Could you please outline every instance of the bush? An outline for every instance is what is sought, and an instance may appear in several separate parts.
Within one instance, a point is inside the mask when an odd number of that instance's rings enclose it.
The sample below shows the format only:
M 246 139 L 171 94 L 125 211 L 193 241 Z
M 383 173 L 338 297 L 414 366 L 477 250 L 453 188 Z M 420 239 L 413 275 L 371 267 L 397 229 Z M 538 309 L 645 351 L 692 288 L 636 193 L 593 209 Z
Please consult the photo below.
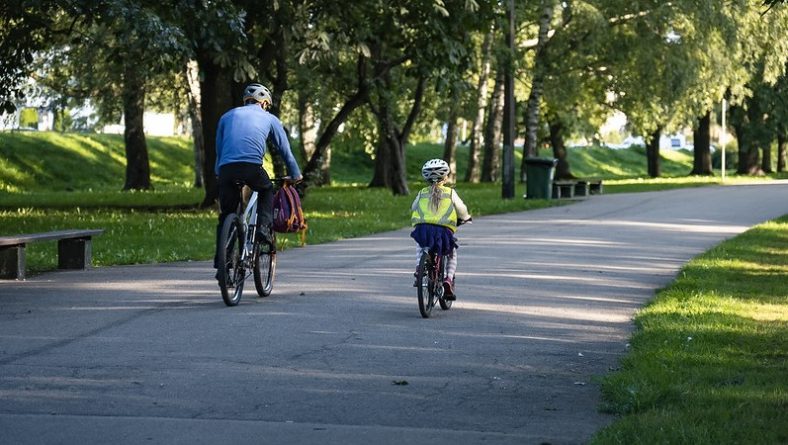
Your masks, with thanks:
M 738 157 L 737 148 L 732 144 L 728 144 L 725 149 L 726 165 L 726 170 L 733 170 L 737 169 L 738 165 Z M 721 169 L 722 161 L 721 163 L 722 154 L 721 150 L 717 149 L 711 154 L 712 160 L 712 167 L 717 170 Z

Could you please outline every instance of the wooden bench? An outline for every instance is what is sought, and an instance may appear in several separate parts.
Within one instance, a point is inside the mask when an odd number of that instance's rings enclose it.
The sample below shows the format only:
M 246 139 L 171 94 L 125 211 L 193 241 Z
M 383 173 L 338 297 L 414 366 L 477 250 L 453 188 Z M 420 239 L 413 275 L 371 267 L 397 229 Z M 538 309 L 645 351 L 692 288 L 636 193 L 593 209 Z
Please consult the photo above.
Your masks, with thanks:
M 591 194 L 602 194 L 603 188 L 601 179 L 580 179 L 575 186 L 575 196 L 587 196 Z
M 552 190 L 552 195 L 553 199 L 569 198 L 573 198 L 575 194 L 575 188 L 577 184 L 577 181 L 569 180 L 557 180 L 553 181 Z
M 587 179 L 582 181 L 588 185 L 589 194 L 603 194 L 603 181 L 600 179 Z
M 25 280 L 25 248 L 27 243 L 42 241 L 58 240 L 58 269 L 87 269 L 91 267 L 92 255 L 91 238 L 105 232 L 102 228 L 92 230 L 66 230 L 41 233 L 0 236 L 0 279 L 10 279 Z

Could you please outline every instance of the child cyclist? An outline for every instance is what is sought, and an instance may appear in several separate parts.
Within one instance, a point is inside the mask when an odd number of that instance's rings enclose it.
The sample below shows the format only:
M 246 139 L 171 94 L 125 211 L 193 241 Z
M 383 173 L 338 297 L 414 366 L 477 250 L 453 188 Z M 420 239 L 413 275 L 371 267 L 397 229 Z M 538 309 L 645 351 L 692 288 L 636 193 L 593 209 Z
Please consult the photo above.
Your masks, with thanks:
M 445 185 L 450 169 L 448 163 L 441 159 L 433 159 L 426 162 L 422 168 L 422 175 L 429 185 L 421 190 L 416 197 L 411 207 L 412 212 L 411 223 L 414 227 L 411 236 L 418 243 L 417 254 L 417 266 L 422 253 L 434 249 L 441 255 L 447 256 L 447 271 L 444 283 L 444 295 L 447 300 L 455 300 L 454 283 L 454 278 L 457 265 L 457 240 L 454 235 L 458 225 L 471 221 L 471 217 L 466 206 L 455 190 Z

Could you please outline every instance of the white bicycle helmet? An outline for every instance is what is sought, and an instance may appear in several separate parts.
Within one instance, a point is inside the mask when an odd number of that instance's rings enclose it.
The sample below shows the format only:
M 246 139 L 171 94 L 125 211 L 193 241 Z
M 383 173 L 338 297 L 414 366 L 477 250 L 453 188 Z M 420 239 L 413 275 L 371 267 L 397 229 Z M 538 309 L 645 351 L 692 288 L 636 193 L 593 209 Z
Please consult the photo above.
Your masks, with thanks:
M 422 175 L 427 182 L 436 182 L 446 178 L 450 171 L 450 168 L 447 162 L 442 159 L 433 159 L 426 162 L 422 168 Z
M 263 105 L 264 109 L 271 105 L 272 101 L 272 97 L 270 91 L 264 86 L 258 83 L 252 83 L 245 87 L 243 96 L 243 100 L 245 103 L 249 100 L 253 100 Z

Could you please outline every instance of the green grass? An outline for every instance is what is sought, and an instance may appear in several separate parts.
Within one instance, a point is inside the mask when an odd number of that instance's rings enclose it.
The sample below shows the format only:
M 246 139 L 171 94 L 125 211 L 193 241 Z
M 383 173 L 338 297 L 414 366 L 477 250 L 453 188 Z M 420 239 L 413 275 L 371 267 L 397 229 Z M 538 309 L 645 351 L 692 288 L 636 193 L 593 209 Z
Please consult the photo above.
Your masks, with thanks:
M 0 132 L 0 192 L 49 191 L 102 190 L 120 190 L 125 181 L 125 158 L 123 137 L 118 135 L 42 132 L 32 132 L 18 133 Z M 190 140 L 183 138 L 147 137 L 152 181 L 154 188 L 167 185 L 188 186 L 193 180 L 193 157 Z
M 788 291 L 788 216 L 763 224 L 714 248 L 686 265 L 675 282 L 659 292 L 652 302 L 638 313 L 630 351 L 622 361 L 621 370 L 603 379 L 604 410 L 622 416 L 614 424 L 598 433 L 592 444 L 695 444 L 788 443 Z

